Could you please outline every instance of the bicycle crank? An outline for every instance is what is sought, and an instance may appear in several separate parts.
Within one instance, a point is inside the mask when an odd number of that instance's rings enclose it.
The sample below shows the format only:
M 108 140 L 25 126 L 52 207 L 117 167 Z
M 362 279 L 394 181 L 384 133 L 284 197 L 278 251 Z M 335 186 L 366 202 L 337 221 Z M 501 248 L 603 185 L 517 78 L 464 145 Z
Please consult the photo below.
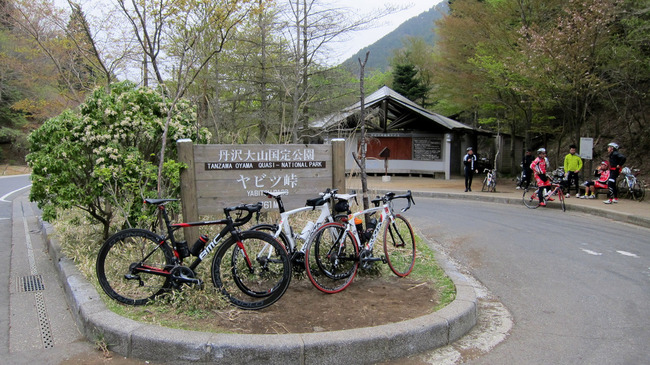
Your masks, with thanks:
M 171 274 L 170 276 L 173 281 L 175 287 L 180 287 L 181 284 L 190 284 L 202 286 L 202 280 L 195 278 L 195 274 L 194 271 L 187 267 L 183 266 L 176 266 L 171 270 Z

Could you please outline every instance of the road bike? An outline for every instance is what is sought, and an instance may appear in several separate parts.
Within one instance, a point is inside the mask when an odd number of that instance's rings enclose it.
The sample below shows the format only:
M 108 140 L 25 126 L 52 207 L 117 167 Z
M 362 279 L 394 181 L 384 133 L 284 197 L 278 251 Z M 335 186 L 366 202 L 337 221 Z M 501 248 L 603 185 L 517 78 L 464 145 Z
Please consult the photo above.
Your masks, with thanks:
M 496 183 L 497 185 L 496 176 L 496 169 L 490 169 L 487 168 L 482 172 L 486 173 L 486 177 L 484 178 L 481 191 L 486 192 L 484 191 L 491 192 L 496 192 Z
M 645 183 L 639 180 L 638 180 L 637 176 L 641 173 L 639 169 L 631 169 L 628 167 L 624 167 L 621 172 L 622 172 L 622 178 L 618 182 L 618 189 L 620 197 L 624 198 L 627 197 L 637 201 L 643 201 L 645 194 Z
M 166 229 L 166 234 L 162 236 L 145 229 L 133 228 L 120 231 L 109 238 L 101 247 L 96 262 L 96 272 L 101 287 L 108 296 L 122 303 L 133 305 L 143 305 L 158 296 L 186 285 L 203 285 L 203 281 L 196 277 L 195 268 L 216 248 L 212 261 L 211 274 L 213 285 L 235 306 L 245 309 L 259 309 L 267 307 L 282 297 L 289 285 L 291 278 L 291 267 L 288 255 L 283 246 L 270 235 L 257 231 L 238 231 L 239 227 L 251 220 L 253 214 L 259 214 L 263 204 L 244 205 L 224 208 L 225 219 L 172 224 L 164 205 L 177 199 L 146 199 L 144 203 L 156 205 L 162 216 Z M 178 241 L 174 235 L 177 229 L 210 225 L 224 225 L 221 231 L 208 243 L 209 237 L 203 234 L 190 249 L 185 241 Z M 271 247 L 271 254 L 260 256 L 255 255 L 266 247 Z M 183 259 L 191 256 L 196 257 L 189 266 L 183 265 Z
M 393 200 L 402 198 L 407 200 L 407 206 L 401 212 L 408 210 L 414 202 L 411 192 L 401 195 L 396 195 L 392 192 L 387 193 L 383 196 L 372 200 L 374 207 L 350 214 L 344 222 L 336 222 L 326 223 L 319 227 L 309 239 L 306 244 L 305 255 L 306 273 L 313 285 L 325 293 L 337 293 L 348 287 L 356 275 L 359 265 L 364 269 L 368 269 L 376 262 L 380 261 L 387 264 L 395 275 L 404 277 L 410 274 L 415 264 L 415 237 L 411 226 L 407 219 L 400 214 L 395 214 L 393 210 Z M 373 249 L 383 230 L 383 239 L 384 257 L 374 257 Z M 360 216 L 368 216 L 365 231 Z M 379 221 L 370 215 L 380 211 Z
M 278 192 L 262 191 L 269 198 L 275 199 L 277 203 L 280 215 L 280 220 L 275 224 L 259 224 L 252 227 L 251 230 L 256 230 L 263 231 L 271 235 L 282 243 L 288 252 L 292 266 L 294 272 L 299 273 L 303 272 L 305 268 L 304 258 L 305 258 L 305 243 L 316 229 L 326 222 L 333 222 L 338 219 L 345 217 L 350 213 L 349 201 L 357 196 L 354 194 L 339 194 L 336 189 L 328 189 L 324 192 L 319 194 L 319 197 L 306 200 L 306 206 L 291 210 L 286 211 L 282 200 L 282 196 L 287 195 L 287 192 Z M 300 232 L 294 230 L 290 223 L 291 217 L 304 212 L 313 211 L 318 209 L 321 212 L 315 222 L 309 221 L 305 225 Z M 297 241 L 303 241 L 302 247 L 298 247 Z M 330 210 L 330 203 L 332 203 L 332 210 Z
M 558 182 L 555 182 L 550 185 L 541 187 L 537 187 L 536 189 L 524 189 L 523 195 L 522 199 L 525 206 L 531 209 L 535 209 L 541 206 L 545 206 L 546 202 L 554 200 L 553 196 L 557 196 L 561 207 L 562 211 L 566 211 L 565 196 L 562 184 Z M 538 194 L 539 189 L 544 189 L 543 195 L 543 199 L 544 205 L 540 205 L 540 202 Z

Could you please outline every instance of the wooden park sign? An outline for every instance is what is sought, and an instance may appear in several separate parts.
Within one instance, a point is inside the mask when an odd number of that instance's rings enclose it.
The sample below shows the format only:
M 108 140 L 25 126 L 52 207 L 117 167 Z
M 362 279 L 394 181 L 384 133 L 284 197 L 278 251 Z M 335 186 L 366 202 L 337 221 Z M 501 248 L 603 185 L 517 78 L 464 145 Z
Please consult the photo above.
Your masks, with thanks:
M 288 209 L 304 206 L 306 199 L 315 197 L 327 188 L 336 188 L 345 191 L 345 160 L 344 151 L 346 142 L 342 139 L 336 139 L 330 144 L 272 145 L 249 144 L 243 145 L 193 145 L 192 140 L 181 140 L 177 142 L 179 161 L 185 163 L 188 167 L 181 172 L 181 199 L 185 221 L 194 221 L 205 215 L 221 215 L 224 207 L 247 203 L 263 202 L 266 209 L 273 209 L 276 202 L 264 196 L 263 191 L 287 191 L 288 195 L 282 199 Z

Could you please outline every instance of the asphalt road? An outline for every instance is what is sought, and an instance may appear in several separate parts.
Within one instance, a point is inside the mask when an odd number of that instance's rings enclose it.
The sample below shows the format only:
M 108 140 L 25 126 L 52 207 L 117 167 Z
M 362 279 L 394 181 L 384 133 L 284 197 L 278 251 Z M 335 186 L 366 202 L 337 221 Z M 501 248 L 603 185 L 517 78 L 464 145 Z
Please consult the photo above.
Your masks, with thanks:
M 513 320 L 502 337 L 496 336 L 495 347 L 483 347 L 484 333 L 474 333 L 459 341 L 471 344 L 459 353 L 444 349 L 396 363 L 458 363 L 462 361 L 473 364 L 648 364 L 647 347 L 650 342 L 650 250 L 650 230 L 570 211 L 565 213 L 553 208 L 530 210 L 518 205 L 509 205 L 460 200 L 416 198 L 417 205 L 405 214 L 419 233 L 459 264 L 489 291 L 490 298 L 507 308 L 507 313 L 484 311 L 493 315 L 488 321 Z M 68 328 L 65 335 L 58 335 L 58 317 L 63 317 L 67 310 L 65 303 L 57 303 L 55 298 L 56 284 L 50 281 L 51 263 L 41 256 L 43 249 L 33 209 L 26 201 L 28 176 L 0 178 L 0 247 L 12 255 L 0 255 L 0 267 L 4 268 L 0 280 L 3 294 L 0 298 L 0 356 L 9 363 L 78 363 L 97 364 L 105 362 L 80 335 L 74 328 Z M 15 293 L 9 283 L 27 273 L 15 271 L 29 265 L 10 263 L 9 256 L 26 261 L 26 254 L 15 249 L 11 239 L 25 240 L 27 235 L 31 237 L 37 271 L 45 279 L 44 303 L 55 347 L 43 349 L 42 339 L 36 338 L 29 347 L 16 340 L 21 336 L 11 322 L 21 321 L 16 311 L 26 310 L 25 302 L 14 299 L 20 296 L 32 300 L 38 293 Z M 23 212 L 19 217 L 14 209 L 12 223 L 12 202 L 21 204 Z M 133 363 L 129 360 L 112 358 L 112 364 Z M 29 314 L 35 318 L 38 314 L 32 310 Z M 42 327 L 35 334 L 42 337 Z
M 416 205 L 407 214 L 415 227 L 487 288 L 511 313 L 514 322 L 507 339 L 486 354 L 475 357 L 479 351 L 464 351 L 464 360 L 472 364 L 650 364 L 647 350 L 650 337 L 650 230 L 580 213 L 562 212 L 558 209 L 527 209 L 523 206 L 452 200 L 419 198 Z M 419 362 L 440 363 L 440 356 L 433 362 L 429 353 L 419 357 Z

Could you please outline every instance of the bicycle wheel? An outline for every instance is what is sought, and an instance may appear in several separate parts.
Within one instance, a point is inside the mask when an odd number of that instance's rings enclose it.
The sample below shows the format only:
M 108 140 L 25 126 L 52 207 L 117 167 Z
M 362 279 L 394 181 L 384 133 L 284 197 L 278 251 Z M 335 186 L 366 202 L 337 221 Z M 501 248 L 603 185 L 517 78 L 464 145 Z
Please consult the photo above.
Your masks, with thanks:
M 564 193 L 562 189 L 561 189 L 559 190 L 558 191 L 558 196 L 562 211 L 565 212 L 566 210 L 565 197 Z
M 618 196 L 618 197 L 622 199 L 630 197 L 633 198 L 630 194 L 631 193 L 630 191 L 628 179 L 624 177 L 617 182 Z
M 488 187 L 487 176 L 483 181 L 482 187 L 481 191 L 484 192 L 487 190 Z
M 490 183 L 488 189 L 489 192 L 496 192 L 496 179 L 493 179 Z
M 291 266 L 287 252 L 281 244 L 271 236 L 259 231 L 246 231 L 239 233 L 242 239 L 238 243 L 234 236 L 230 236 L 218 249 L 213 258 L 211 270 L 213 285 L 234 305 L 243 309 L 261 309 L 269 306 L 279 300 L 286 291 L 291 281 Z
M 340 223 L 332 222 L 323 225 L 317 229 L 306 244 L 305 255 L 305 267 L 307 275 L 314 286 L 323 292 L 330 294 L 340 292 L 350 285 L 356 274 L 359 264 L 359 253 L 357 244 L 352 234 L 346 231 L 346 226 Z
M 96 265 L 96 271 L 99 284 L 108 296 L 122 303 L 133 305 L 143 305 L 156 296 L 166 291 L 172 286 L 166 266 L 172 265 L 173 255 L 171 248 L 166 244 L 160 244 L 161 239 L 155 233 L 141 229 L 126 229 L 111 236 L 102 246 L 98 254 Z M 135 271 L 137 267 L 146 268 L 147 272 Z
M 539 199 L 537 193 L 537 189 L 524 189 L 522 200 L 523 200 L 523 204 L 527 207 L 531 209 L 534 209 L 539 207 Z
M 631 198 L 638 201 L 642 201 L 644 199 L 645 193 L 645 188 L 638 182 L 634 182 L 634 183 L 630 189 L 629 193 Z
M 384 251 L 387 263 L 396 276 L 404 277 L 410 274 L 415 264 L 415 241 L 412 228 L 407 220 L 402 215 L 396 214 L 393 221 L 387 223 L 384 229 Z

